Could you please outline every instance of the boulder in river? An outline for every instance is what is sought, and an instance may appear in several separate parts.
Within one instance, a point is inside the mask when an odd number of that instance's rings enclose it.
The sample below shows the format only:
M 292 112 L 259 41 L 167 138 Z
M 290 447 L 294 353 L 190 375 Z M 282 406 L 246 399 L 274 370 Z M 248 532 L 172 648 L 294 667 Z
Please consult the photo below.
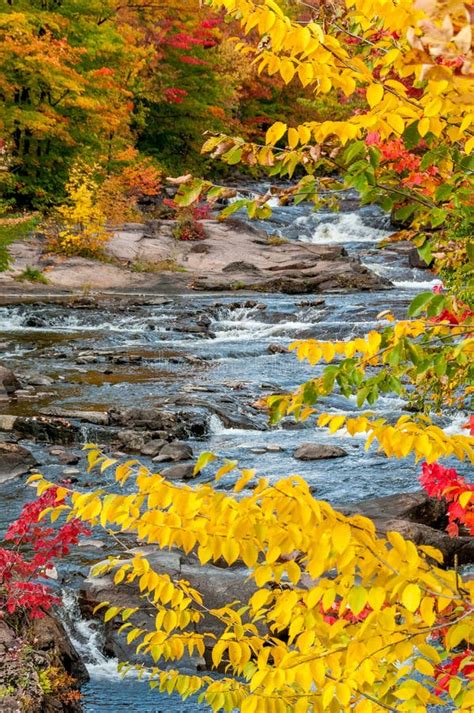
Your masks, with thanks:
M 37 462 L 29 450 L 15 443 L 0 443 L 0 483 L 5 482 L 28 472 Z
M 344 457 L 348 455 L 347 451 L 340 447 L 331 445 L 314 443 L 304 443 L 297 448 L 294 453 L 294 457 L 299 460 L 308 461 Z
M 350 505 L 341 509 L 347 514 L 361 514 L 373 520 L 379 533 L 384 536 L 387 531 L 397 531 L 404 537 L 412 541 L 417 545 L 428 545 L 438 549 L 443 553 L 445 565 L 452 566 L 456 558 L 459 565 L 474 563 L 474 538 L 469 535 L 452 537 L 445 530 L 447 523 L 447 505 L 445 501 L 430 498 L 424 491 L 411 493 L 403 493 L 371 499 Z
M 161 449 L 158 456 L 154 458 L 154 462 L 162 462 L 171 461 L 176 462 L 189 460 L 193 458 L 193 450 L 189 445 L 183 442 L 177 441 L 176 442 L 167 444 Z
M 177 412 L 164 409 L 131 407 L 133 408 L 114 408 L 109 411 L 110 425 L 119 426 L 125 428 L 153 432 L 161 431 L 167 433 L 169 437 L 180 438 L 192 436 L 199 437 L 207 433 L 208 424 L 206 417 L 196 412 Z
M 248 579 L 248 570 L 242 565 L 223 568 L 210 564 L 202 566 L 195 555 L 186 556 L 175 550 L 164 551 L 152 546 L 146 546 L 135 551 L 146 555 L 152 569 L 161 574 L 167 574 L 173 579 L 183 579 L 200 592 L 207 610 L 220 608 L 232 601 L 239 600 L 245 604 L 256 590 L 256 584 Z M 114 584 L 112 573 L 99 577 L 89 576 L 83 583 L 80 599 L 80 607 L 85 617 L 101 617 L 101 613 L 94 614 L 94 609 L 100 602 L 107 601 L 112 605 L 130 608 L 139 607 L 140 611 L 132 617 L 133 623 L 144 628 L 151 628 L 154 623 L 153 607 L 144 607 L 136 584 Z M 105 624 L 106 642 L 106 653 L 124 660 L 138 660 L 133 646 L 127 645 L 126 636 L 117 633 L 122 621 L 120 617 Z M 217 636 L 223 634 L 224 626 L 220 620 L 206 613 L 203 619 L 193 626 L 199 632 L 208 632 Z M 206 643 L 211 651 L 214 641 L 210 639 Z
M 13 395 L 17 390 L 21 389 L 21 384 L 16 376 L 13 371 L 4 366 L 0 365 L 0 399 L 5 399 Z
M 33 439 L 37 441 L 65 445 L 69 445 L 81 441 L 81 433 L 79 427 L 62 418 L 50 418 L 45 416 L 31 417 L 24 417 L 22 416 L 15 419 L 14 430 L 24 438 Z
M 195 478 L 194 469 L 194 463 L 188 464 L 176 464 L 160 470 L 160 474 L 164 477 L 169 480 L 189 480 Z
M 141 449 L 141 454 L 146 456 L 153 457 L 157 456 L 160 452 L 168 443 L 165 439 L 154 439 L 153 440 L 147 441 Z

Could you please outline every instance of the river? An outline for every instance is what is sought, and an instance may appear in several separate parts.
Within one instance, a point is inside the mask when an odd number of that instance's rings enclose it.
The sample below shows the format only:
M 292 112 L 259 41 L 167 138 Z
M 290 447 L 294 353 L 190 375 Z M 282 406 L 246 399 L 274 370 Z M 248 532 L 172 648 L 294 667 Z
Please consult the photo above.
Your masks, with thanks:
M 380 324 L 377 315 L 387 308 L 401 316 L 417 291 L 432 288 L 437 282 L 429 272 L 408 268 L 406 254 L 394 248 L 380 250 L 378 244 L 393 231 L 386 216 L 375 208 L 355 208 L 341 213 L 313 212 L 306 206 L 275 207 L 271 219 L 258 225 L 274 235 L 314 243 L 342 243 L 371 269 L 393 281 L 394 289 L 381 292 L 306 296 L 224 294 L 196 294 L 167 298 L 160 304 L 111 304 L 104 309 L 72 308 L 48 303 L 0 307 L 0 339 L 3 349 L 2 361 L 14 370 L 30 369 L 52 378 L 52 385 L 44 388 L 45 396 L 35 400 L 20 400 L 11 413 L 31 414 L 52 406 L 68 409 L 103 410 L 122 405 L 159 405 L 176 394 L 213 401 L 234 418 L 233 428 L 213 414 L 209 437 L 191 442 L 195 453 L 209 449 L 246 466 L 257 465 L 259 473 L 275 479 L 296 471 L 307 479 L 316 495 L 338 505 L 365 498 L 418 489 L 417 468 L 410 458 L 396 463 L 373 451 L 366 455 L 361 440 L 318 432 L 318 441 L 342 445 L 348 452 L 347 458 L 312 462 L 296 461 L 292 455 L 297 446 L 311 439 L 313 424 L 267 429 L 263 416 L 249 405 L 273 391 L 286 391 L 318 372 L 278 349 L 296 338 L 343 338 L 362 334 Z M 76 571 L 85 574 L 92 560 L 105 556 L 92 546 L 79 549 L 64 574 L 63 586 L 69 627 L 76 645 L 87 662 L 92 681 L 83 690 L 85 713 L 114 713 L 123 709 L 143 713 L 206 711 L 206 706 L 163 697 L 134 679 L 119 680 L 115 661 L 106 659 L 100 649 L 100 634 L 93 623 L 80 619 L 73 591 Z M 30 491 L 25 492 L 24 484 L 19 479 L 3 486 L 0 528 L 15 516 Z M 46 476 L 60 478 L 68 474 L 44 445 L 28 443 Z M 383 416 L 395 416 L 401 405 L 397 397 L 382 397 L 375 407 Z M 327 410 L 356 411 L 355 403 L 334 395 L 325 401 Z M 94 439 L 94 427 L 83 427 L 83 439 Z M 461 414 L 449 427 L 456 430 L 464 419 Z M 205 318 L 206 330 L 193 328 Z M 219 487 L 226 487 L 230 481 L 224 478 Z

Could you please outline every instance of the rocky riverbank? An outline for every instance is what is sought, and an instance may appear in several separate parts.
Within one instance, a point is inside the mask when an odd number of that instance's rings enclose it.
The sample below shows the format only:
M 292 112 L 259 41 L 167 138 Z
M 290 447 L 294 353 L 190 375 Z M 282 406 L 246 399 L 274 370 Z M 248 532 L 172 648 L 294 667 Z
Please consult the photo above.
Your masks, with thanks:
M 54 615 L 47 614 L 44 618 L 28 621 L 22 618 L 5 618 L 0 621 L 0 712 L 5 713 L 82 713 L 79 688 L 89 680 L 89 675 L 80 657 L 74 648 L 65 629 Z
M 335 291 L 368 291 L 390 288 L 390 282 L 372 272 L 355 257 L 350 257 L 342 245 L 311 245 L 300 242 L 272 238 L 263 230 L 255 229 L 236 220 L 224 223 L 214 220 L 203 221 L 206 237 L 196 242 L 177 241 L 173 236 L 174 220 L 154 220 L 144 224 L 127 224 L 112 232 L 103 261 L 74 257 L 67 258 L 49 253 L 44 235 L 36 235 L 12 245 L 11 250 L 13 260 L 10 270 L 0 274 L 0 293 L 36 292 L 40 294 L 54 294 L 82 290 L 142 290 L 173 294 L 188 290 L 227 291 L 249 290 L 261 292 L 279 292 L 291 294 L 319 293 Z M 28 267 L 41 272 L 49 285 L 40 282 L 18 283 L 23 271 Z

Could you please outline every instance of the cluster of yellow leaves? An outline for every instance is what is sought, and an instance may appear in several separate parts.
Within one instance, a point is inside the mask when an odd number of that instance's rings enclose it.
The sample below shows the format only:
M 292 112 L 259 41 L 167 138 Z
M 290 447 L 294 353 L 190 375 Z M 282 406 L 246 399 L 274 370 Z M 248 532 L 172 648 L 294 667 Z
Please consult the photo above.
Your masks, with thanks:
M 156 665 L 149 671 L 152 684 L 185 696 L 198 692 L 214 711 L 239 709 L 246 713 L 261 711 L 341 711 L 374 712 L 386 707 L 392 710 L 421 712 L 439 700 L 434 693 L 435 668 L 442 660 L 432 635 L 439 631 L 449 631 L 443 644 L 449 652 L 473 636 L 472 624 L 474 583 L 436 565 L 443 557 L 432 547 L 417 548 L 397 533 L 388 533 L 387 539 L 378 537 L 373 523 L 361 516 L 345 517 L 323 501 L 315 501 L 305 480 L 295 475 L 271 485 L 265 477 L 258 480 L 253 491 L 245 491 L 240 497 L 215 490 L 211 484 L 177 485 L 133 461 L 121 465 L 92 448 L 89 454 L 90 465 L 104 471 L 115 467 L 115 481 L 127 491 L 69 492 L 58 513 L 104 529 L 118 539 L 122 533 L 132 534 L 148 546 L 130 558 L 112 560 L 95 574 L 113 571 L 116 584 L 136 582 L 139 597 L 156 612 L 149 628 L 133 624 L 136 608 L 108 607 L 104 618 L 120 617 L 129 642 L 139 641 L 138 650 L 149 654 Z M 248 601 L 230 602 L 220 609 L 208 610 L 199 593 L 183 580 L 175 581 L 153 569 L 146 555 L 154 547 L 194 551 L 202 564 L 222 558 L 230 565 L 239 558 L 248 568 L 256 590 Z M 159 668 L 160 661 L 177 661 L 187 652 L 203 653 L 210 645 L 214 666 L 225 670 L 229 678 L 191 677 Z M 459 710 L 468 711 L 474 704 L 474 692 L 459 674 L 451 696 Z M 223 632 L 219 635 L 201 629 L 204 614 L 217 619 Z M 37 474 L 31 478 L 40 493 L 55 485 Z M 217 479 L 235 469 L 235 462 L 225 462 L 218 471 Z M 213 460 L 207 453 L 196 466 L 197 470 Z M 254 477 L 253 471 L 245 471 L 242 478 Z M 48 514 L 58 517 L 55 508 Z
M 67 195 L 67 202 L 57 209 L 64 228 L 56 235 L 50 238 L 50 246 L 54 249 L 67 255 L 78 254 L 88 254 L 93 255 L 99 253 L 111 236 L 105 229 L 106 218 L 97 200 L 98 184 L 94 178 L 93 174 L 96 167 L 89 167 L 82 164 L 78 164 L 73 167 L 66 187 Z
M 462 461 L 466 459 L 474 464 L 474 438 L 469 436 L 447 434 L 440 428 L 430 422 L 428 418 L 420 418 L 415 422 L 406 415 L 401 416 L 395 424 L 391 425 L 384 419 L 371 420 L 366 416 L 351 418 L 345 415 L 323 413 L 318 420 L 318 425 L 322 427 L 328 427 L 332 434 L 343 428 L 352 436 L 359 434 L 367 434 L 366 449 L 375 441 L 379 443 L 379 448 L 389 457 L 403 458 L 414 452 L 417 460 L 424 459 L 427 463 L 432 463 L 443 457 L 454 456 Z
M 314 86 L 315 92 L 324 94 L 334 89 L 350 97 L 360 88 L 365 88 L 369 111 L 355 113 L 346 121 L 311 122 L 288 132 L 288 143 L 291 148 L 307 143 L 311 135 L 318 144 L 334 136 L 342 143 L 363 136 L 366 131 L 377 131 L 382 139 L 401 134 L 410 123 L 417 122 L 422 137 L 430 132 L 448 142 L 464 141 L 467 154 L 474 148 L 474 139 L 468 131 L 474 120 L 472 109 L 472 86 L 469 72 L 471 49 L 470 17 L 466 8 L 459 12 L 459 2 L 413 2 L 409 0 L 346 0 L 346 12 L 342 29 L 338 22 L 319 24 L 315 20 L 304 24 L 287 16 L 275 0 L 207 0 L 216 10 L 224 7 L 229 14 L 239 19 L 246 32 L 256 30 L 263 39 L 254 57 L 260 72 L 264 70 L 270 75 L 279 74 L 287 84 L 297 77 L 303 87 Z M 367 58 L 346 41 L 354 31 L 362 46 L 375 46 L 378 51 Z M 286 131 L 287 126 L 279 122 L 267 133 L 267 143 L 272 146 Z M 414 102 L 404 83 L 406 78 L 412 83 L 418 82 L 423 95 Z M 463 73 L 456 72 L 450 64 L 453 54 L 464 59 Z M 375 43 L 367 39 L 375 29 L 386 31 Z M 439 62 L 440 57 L 446 60 L 444 64 Z

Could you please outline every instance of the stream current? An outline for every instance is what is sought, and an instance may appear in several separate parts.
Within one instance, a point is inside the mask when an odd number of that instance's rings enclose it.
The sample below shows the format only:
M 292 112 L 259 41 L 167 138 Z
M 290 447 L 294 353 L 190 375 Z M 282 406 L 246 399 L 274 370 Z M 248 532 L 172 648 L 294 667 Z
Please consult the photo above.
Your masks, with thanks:
M 157 305 L 125 303 L 100 309 L 72 308 L 49 303 L 0 307 L 0 338 L 3 363 L 20 372 L 28 369 L 52 378 L 53 385 L 36 389 L 45 393 L 44 397 L 2 407 L 4 412 L 31 415 L 54 406 L 72 410 L 105 411 L 114 406 L 159 406 L 167 399 L 182 395 L 215 403 L 233 419 L 232 427 L 217 415 L 212 415 L 208 437 L 190 442 L 196 455 L 202 450 L 212 450 L 247 467 L 257 465 L 259 473 L 274 479 L 297 472 L 308 480 L 316 496 L 328 500 L 335 506 L 362 499 L 418 489 L 417 468 L 410 457 L 396 463 L 373 451 L 365 453 L 362 440 L 344 435 L 330 436 L 310 423 L 267 429 L 264 416 L 250 405 L 263 396 L 292 389 L 318 372 L 278 349 L 299 338 L 344 339 L 361 335 L 381 324 L 376 315 L 388 308 L 401 317 L 417 291 L 431 289 L 437 282 L 429 271 L 409 269 L 406 254 L 391 247 L 380 251 L 377 244 L 393 232 L 387 217 L 375 208 L 355 208 L 336 214 L 322 211 L 312 214 L 307 206 L 275 207 L 271 219 L 256 225 L 277 236 L 312 243 L 341 243 L 371 269 L 392 281 L 394 289 L 382 292 L 293 296 L 282 295 L 194 294 L 167 298 Z M 67 627 L 89 670 L 92 681 L 82 689 L 85 713 L 112 713 L 125 710 L 144 713 L 207 711 L 207 706 L 162 696 L 134 678 L 120 679 L 115 660 L 107 659 L 101 651 L 100 633 L 94 624 L 81 619 L 73 589 L 80 575 L 85 576 L 91 563 L 106 556 L 100 543 L 87 543 L 72 557 L 61 577 Z M 19 513 L 22 505 L 33 493 L 18 479 L 1 486 L 0 531 Z M 293 459 L 294 448 L 317 437 L 318 442 L 340 445 L 349 453 L 345 458 L 308 462 Z M 65 466 L 59 465 L 47 446 L 25 442 L 40 463 L 39 470 L 48 477 L 65 478 Z M 384 397 L 377 402 L 375 410 L 385 417 L 396 417 L 401 405 L 397 397 Z M 355 402 L 334 395 L 326 400 L 325 410 L 356 412 Z M 87 354 L 117 356 L 112 366 L 101 361 L 87 363 Z M 451 432 L 459 430 L 465 418 L 461 413 L 455 420 L 444 424 Z M 95 427 L 83 425 L 83 441 L 94 440 Z M 206 330 L 194 329 L 205 317 Z M 231 479 L 223 478 L 219 487 L 228 487 Z M 123 355 L 138 358 L 122 360 Z

